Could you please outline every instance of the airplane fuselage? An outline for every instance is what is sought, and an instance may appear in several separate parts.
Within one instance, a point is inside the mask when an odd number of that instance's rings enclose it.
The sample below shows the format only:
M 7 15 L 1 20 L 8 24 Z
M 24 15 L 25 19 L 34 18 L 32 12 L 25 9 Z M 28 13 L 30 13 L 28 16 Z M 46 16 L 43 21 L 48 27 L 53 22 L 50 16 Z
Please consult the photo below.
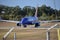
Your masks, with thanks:
M 21 19 L 21 21 L 17 24 L 19 25 L 23 24 L 24 25 L 28 25 L 39 24 L 38 19 L 38 17 L 32 16 L 28 16 L 30 17 L 25 17 Z
M 30 17 L 26 17 L 22 18 L 22 21 L 21 19 L 20 24 L 34 24 L 38 22 L 38 18 L 33 16 L 28 16 Z

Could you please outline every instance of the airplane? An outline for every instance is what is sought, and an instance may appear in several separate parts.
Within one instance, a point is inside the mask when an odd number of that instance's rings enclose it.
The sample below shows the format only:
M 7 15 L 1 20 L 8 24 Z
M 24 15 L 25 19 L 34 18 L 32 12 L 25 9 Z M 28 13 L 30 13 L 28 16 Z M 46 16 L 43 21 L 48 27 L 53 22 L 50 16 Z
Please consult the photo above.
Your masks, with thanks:
M 21 26 L 21 24 L 25 27 L 27 27 L 27 25 L 31 25 L 35 24 L 35 28 L 36 27 L 40 26 L 40 21 L 39 23 L 37 15 L 38 7 L 36 7 L 36 11 L 34 16 L 30 16 L 22 18 L 20 22 L 16 24 L 18 25 L 16 26 Z
M 5 20 L 0 20 L 1 21 L 9 22 L 13 22 L 17 23 L 17 27 L 18 26 L 24 25 L 22 26 L 27 27 L 27 25 L 31 25 L 35 24 L 35 28 L 36 27 L 40 26 L 40 23 L 37 16 L 38 7 L 36 7 L 36 11 L 34 16 L 30 16 L 22 18 L 21 21 L 17 21 Z

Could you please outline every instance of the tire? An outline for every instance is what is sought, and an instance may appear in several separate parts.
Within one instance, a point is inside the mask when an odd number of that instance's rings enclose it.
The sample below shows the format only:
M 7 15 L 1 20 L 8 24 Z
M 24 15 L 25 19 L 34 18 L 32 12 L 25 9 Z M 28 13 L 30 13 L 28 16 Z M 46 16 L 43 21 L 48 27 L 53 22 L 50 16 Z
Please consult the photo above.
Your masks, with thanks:
M 17 26 L 21 26 L 21 24 L 17 23 Z
M 26 28 L 27 26 L 28 25 L 24 24 L 23 27 Z
M 40 25 L 41 24 L 37 23 L 35 24 L 35 28 L 39 27 Z

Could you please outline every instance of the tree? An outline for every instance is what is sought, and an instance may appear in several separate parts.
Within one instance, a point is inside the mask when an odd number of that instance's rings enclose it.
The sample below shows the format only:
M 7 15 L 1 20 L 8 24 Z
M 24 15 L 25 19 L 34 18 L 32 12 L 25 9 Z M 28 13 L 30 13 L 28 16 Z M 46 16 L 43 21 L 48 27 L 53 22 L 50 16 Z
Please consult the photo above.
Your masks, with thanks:
M 40 19 L 43 20 L 47 20 L 48 18 L 46 14 L 44 12 L 41 17 L 40 15 Z
M 35 11 L 36 11 L 35 7 L 27 6 L 26 6 L 22 8 L 18 7 L 20 6 L 11 7 L 3 5 L 0 5 L 0 16 L 2 19 L 13 20 L 19 20 L 25 16 L 34 16 L 35 15 Z M 60 19 L 60 10 L 54 9 L 49 6 L 43 5 L 40 7 L 38 7 L 38 11 L 37 14 L 39 19 L 46 20 L 51 20 L 56 19 L 56 16 L 57 14 L 57 19 Z M 55 11 L 56 13 L 55 15 Z
M 55 20 L 55 14 L 53 14 L 50 16 L 50 20 Z

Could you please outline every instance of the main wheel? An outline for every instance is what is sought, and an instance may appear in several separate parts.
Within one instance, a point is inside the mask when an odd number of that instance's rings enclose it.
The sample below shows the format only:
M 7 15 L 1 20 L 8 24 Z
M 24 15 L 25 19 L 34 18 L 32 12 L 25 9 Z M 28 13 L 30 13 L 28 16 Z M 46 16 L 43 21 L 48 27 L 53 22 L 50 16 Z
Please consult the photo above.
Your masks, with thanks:
M 37 23 L 35 24 L 35 28 L 39 27 L 40 25 L 41 24 Z
M 26 28 L 27 26 L 28 25 L 24 24 L 23 27 Z

